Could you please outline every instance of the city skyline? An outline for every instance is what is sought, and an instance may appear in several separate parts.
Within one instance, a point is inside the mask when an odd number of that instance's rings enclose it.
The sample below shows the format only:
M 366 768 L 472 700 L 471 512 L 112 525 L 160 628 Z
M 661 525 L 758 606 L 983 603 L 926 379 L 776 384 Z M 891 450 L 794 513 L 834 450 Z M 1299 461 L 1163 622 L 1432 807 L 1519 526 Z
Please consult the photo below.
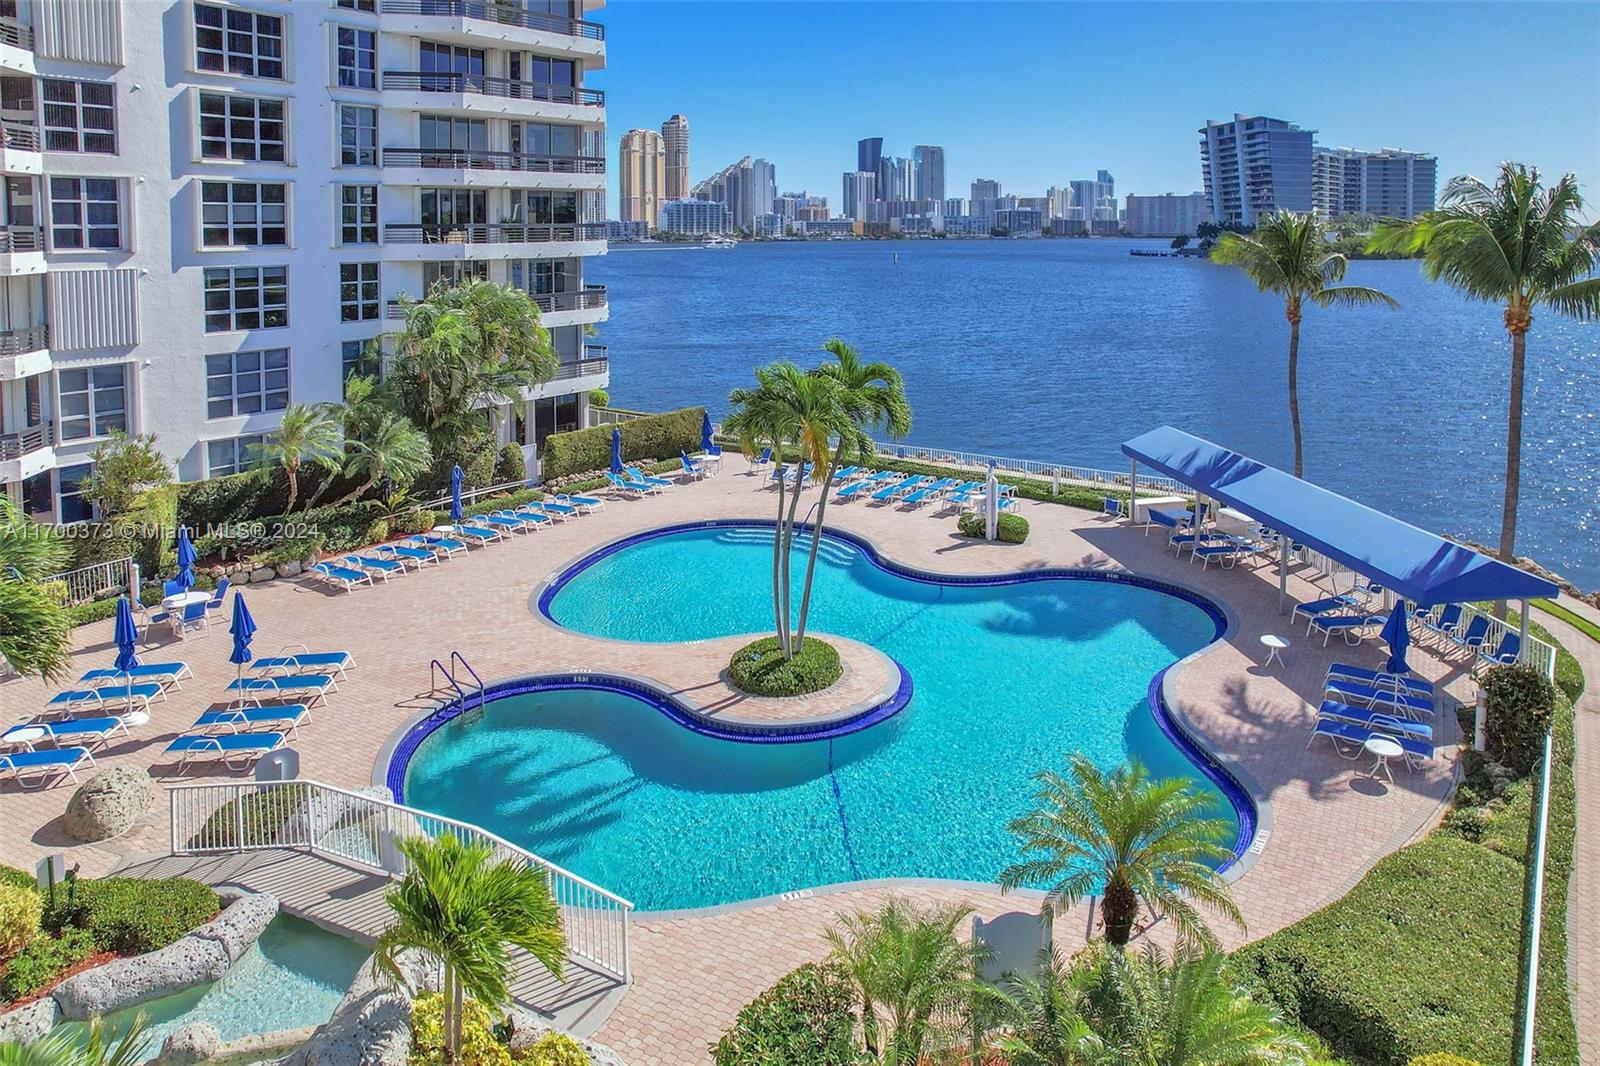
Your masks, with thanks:
M 609 92 L 611 151 L 627 128 L 655 129 L 674 111 L 688 115 L 696 130 L 692 183 L 745 154 L 773 160 L 782 189 L 839 197 L 840 174 L 853 168 L 859 139 L 882 136 L 886 155 L 909 156 L 919 144 L 945 148 L 947 196 L 982 176 L 999 179 L 1007 191 L 1033 197 L 1104 168 L 1118 175 L 1118 192 L 1186 194 L 1203 188 L 1196 131 L 1207 121 L 1239 113 L 1277 116 L 1318 131 L 1318 144 L 1414 150 L 1437 156 L 1439 187 L 1458 173 L 1490 174 L 1503 157 L 1538 165 L 1547 175 L 1576 171 L 1590 199 L 1600 198 L 1600 105 L 1589 95 L 1550 101 L 1531 116 L 1517 98 L 1485 96 L 1476 71 L 1505 62 L 1506 52 L 1536 57 L 1558 79 L 1593 79 L 1582 52 L 1564 46 L 1576 34 L 1600 34 L 1600 9 L 1592 5 L 1518 4 L 1532 18 L 1505 18 L 1506 4 L 1361 4 L 1364 26 L 1373 38 L 1435 47 L 1411 49 L 1371 91 L 1329 93 L 1325 79 L 1296 77 L 1297 70 L 1323 62 L 1344 69 L 1348 41 L 1304 31 L 1320 23 L 1312 5 L 1140 4 L 1138 64 L 1126 49 L 1084 50 L 1064 65 L 1046 53 L 1013 56 L 974 94 L 969 81 L 928 77 L 927 52 L 949 26 L 943 18 L 907 19 L 907 3 L 852 6 L 850 34 L 837 39 L 836 76 L 820 80 L 806 54 L 735 48 L 719 52 L 717 81 L 697 78 L 680 58 L 706 47 L 704 13 L 728 39 L 744 39 L 791 8 L 817 26 L 831 25 L 848 10 L 842 5 L 663 3 L 613 0 L 606 7 L 614 64 L 593 79 Z M 1246 11 L 1257 62 L 1210 63 L 1194 52 L 1194 42 L 1214 36 L 1217 25 L 1243 25 Z M 1031 4 L 1028 18 L 1042 29 L 1089 17 L 1086 5 Z M 1095 104 L 1054 118 L 1048 100 L 1094 99 Z M 750 92 L 726 93 L 729 80 L 754 86 Z M 1128 8 L 1106 5 L 1107 17 L 1128 18 Z M 995 108 L 995 99 L 1018 99 L 1024 106 Z M 883 50 L 880 32 L 898 43 Z

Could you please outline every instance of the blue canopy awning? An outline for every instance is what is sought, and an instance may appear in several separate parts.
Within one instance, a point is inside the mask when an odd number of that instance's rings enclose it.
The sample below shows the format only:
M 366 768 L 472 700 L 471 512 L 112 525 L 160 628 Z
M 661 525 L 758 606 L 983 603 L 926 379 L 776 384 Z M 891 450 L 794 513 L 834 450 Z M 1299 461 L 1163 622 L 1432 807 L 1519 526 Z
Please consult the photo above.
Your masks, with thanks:
M 1394 517 L 1208 441 L 1164 425 L 1122 444 L 1122 453 L 1305 544 L 1423 607 L 1443 603 L 1557 597 L 1560 588 L 1548 580 L 1440 537 Z

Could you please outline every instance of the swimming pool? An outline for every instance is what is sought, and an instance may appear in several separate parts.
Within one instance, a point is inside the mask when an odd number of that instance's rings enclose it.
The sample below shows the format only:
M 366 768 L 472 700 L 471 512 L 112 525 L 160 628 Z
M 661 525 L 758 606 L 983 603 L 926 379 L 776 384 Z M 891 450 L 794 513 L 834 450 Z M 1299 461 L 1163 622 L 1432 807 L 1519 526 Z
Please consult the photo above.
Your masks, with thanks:
M 331 1015 L 371 951 L 352 940 L 327 932 L 303 920 L 282 913 L 270 923 L 252 947 L 233 965 L 221 980 L 114 1012 L 105 1018 L 107 1026 L 119 1038 L 141 1011 L 150 1025 L 147 1056 L 153 1058 L 168 1035 L 189 1024 L 205 1022 L 215 1027 L 224 1043 L 247 1037 L 323 1024 Z M 85 1026 L 73 1022 L 73 1031 L 88 1032 Z
M 1116 575 L 1046 572 L 991 579 L 945 578 L 908 572 L 879 561 L 866 544 L 829 533 L 820 552 L 811 618 L 814 630 L 853 638 L 893 656 L 914 679 L 915 695 L 905 712 L 862 731 L 822 742 L 744 743 L 694 734 L 658 711 L 649 699 L 616 691 L 544 691 L 493 699 L 479 712 L 431 724 L 402 767 L 405 803 L 479 824 L 651 910 L 701 907 L 849 881 L 920 877 L 989 882 L 1019 855 L 1005 823 L 1029 807 L 1036 770 L 1062 767 L 1076 750 L 1107 768 L 1136 756 L 1160 776 L 1190 776 L 1214 796 L 1218 815 L 1248 823 L 1248 802 L 1212 767 L 1203 772 L 1150 711 L 1152 677 L 1217 638 L 1224 626 L 1219 610 L 1194 594 Z M 770 631 L 771 525 L 743 523 L 660 529 L 602 549 L 556 578 L 538 604 L 555 623 L 596 636 L 627 641 L 674 642 Z

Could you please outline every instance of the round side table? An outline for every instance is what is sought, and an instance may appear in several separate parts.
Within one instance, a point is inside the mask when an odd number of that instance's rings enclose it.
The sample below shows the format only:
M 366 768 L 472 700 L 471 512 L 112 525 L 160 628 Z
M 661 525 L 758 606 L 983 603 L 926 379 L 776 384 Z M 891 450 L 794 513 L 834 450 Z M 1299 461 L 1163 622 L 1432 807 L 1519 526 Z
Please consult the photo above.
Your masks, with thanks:
M 1268 649 L 1268 655 L 1264 664 L 1264 668 L 1270 668 L 1275 661 L 1280 665 L 1285 665 L 1283 654 L 1289 647 L 1289 642 L 1278 636 L 1271 634 L 1265 634 L 1260 637 L 1260 643 Z
M 1403 749 L 1397 741 L 1389 737 L 1374 734 L 1365 741 L 1363 747 L 1367 753 L 1377 758 L 1369 776 L 1376 778 L 1380 770 L 1392 785 L 1393 779 L 1388 763 L 1389 759 L 1403 756 Z

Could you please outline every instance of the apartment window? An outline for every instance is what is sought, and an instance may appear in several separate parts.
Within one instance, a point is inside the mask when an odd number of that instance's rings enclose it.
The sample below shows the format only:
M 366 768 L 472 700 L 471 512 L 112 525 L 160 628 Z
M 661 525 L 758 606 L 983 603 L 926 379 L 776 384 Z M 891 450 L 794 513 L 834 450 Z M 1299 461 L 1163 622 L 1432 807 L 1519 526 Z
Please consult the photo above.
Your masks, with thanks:
M 376 108 L 352 105 L 340 105 L 340 163 L 346 166 L 376 166 L 378 162 L 376 145 L 377 113 Z
M 81 464 L 61 468 L 58 472 L 57 496 L 60 522 L 64 524 L 90 521 L 93 517 L 93 507 L 83 494 L 84 484 L 92 470 L 92 464 Z
M 481 260 L 459 260 L 423 263 L 423 294 L 431 293 L 436 286 L 454 287 L 470 281 L 488 280 L 488 262 Z
M 488 148 L 487 124 L 485 120 L 465 119 L 434 115 L 422 115 L 419 119 L 420 147 L 427 149 L 448 149 L 482 151 Z
M 126 364 L 111 365 L 59 371 L 57 376 L 60 437 L 65 442 L 109 435 L 111 430 L 127 430 L 127 413 Z
M 73 249 L 119 249 L 122 245 L 120 219 L 120 181 L 114 178 L 52 177 L 50 183 L 51 244 L 54 250 Z
M 286 137 L 285 106 L 283 100 L 219 93 L 200 93 L 200 132 L 202 158 L 244 161 L 285 162 L 286 158 Z
M 381 355 L 376 338 L 360 340 L 349 340 L 342 342 L 341 348 L 342 382 L 347 386 L 349 381 L 353 376 L 381 378 Z
M 378 230 L 377 211 L 378 187 L 374 185 L 347 185 L 340 188 L 340 243 L 344 245 L 378 244 Z
M 375 72 L 375 35 L 373 31 L 341 26 L 336 28 L 337 84 L 341 87 L 372 89 L 376 87 Z
M 212 332 L 284 327 L 288 325 L 286 266 L 262 267 L 207 268 L 204 272 L 205 330 Z
M 375 13 L 377 8 L 376 0 L 337 0 L 337 7 L 349 10 L 371 13 Z
M 289 388 L 289 350 L 284 348 L 206 355 L 207 393 L 207 418 L 218 418 L 282 410 L 288 406 Z
M 253 246 L 282 246 L 286 244 L 286 184 L 212 181 L 203 181 L 202 186 L 202 242 L 204 247 Z
M 486 190 L 435 188 L 423 188 L 420 193 L 421 223 L 428 227 L 451 227 L 485 223 L 489 222 Z
M 207 473 L 211 478 L 240 473 L 259 467 L 264 463 L 263 449 L 266 439 L 263 433 L 207 442 Z
M 117 150 L 114 117 L 114 88 L 110 83 L 77 81 L 58 79 L 42 79 L 42 111 L 45 149 L 51 151 L 115 154 Z
M 225 8 L 204 4 L 195 4 L 196 69 L 275 79 L 283 79 L 284 30 L 282 17 L 233 8 Z
M 580 154 L 580 129 L 576 126 L 529 122 L 514 122 L 509 125 L 510 149 L 513 153 L 540 156 L 576 156 Z
M 346 263 L 340 265 L 340 321 L 352 321 L 373 320 L 379 318 L 379 263 Z

